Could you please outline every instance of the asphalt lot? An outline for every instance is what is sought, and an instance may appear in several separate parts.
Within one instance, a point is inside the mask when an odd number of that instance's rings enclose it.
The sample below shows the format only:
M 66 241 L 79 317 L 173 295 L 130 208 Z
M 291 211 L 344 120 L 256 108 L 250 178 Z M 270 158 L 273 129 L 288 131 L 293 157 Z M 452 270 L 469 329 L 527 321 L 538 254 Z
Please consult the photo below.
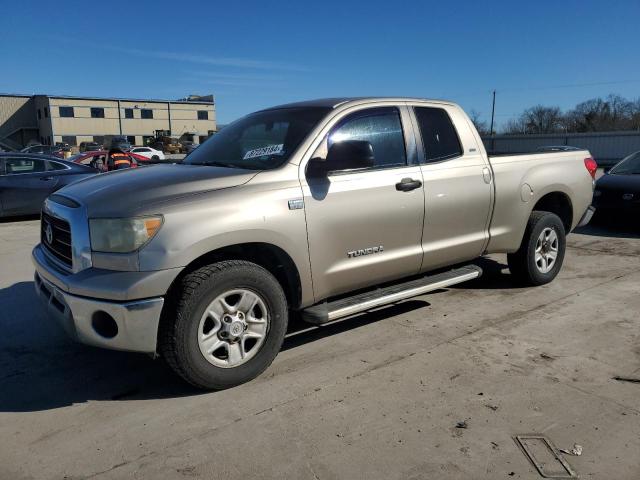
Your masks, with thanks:
M 560 448 L 583 445 L 583 455 L 564 457 L 582 478 L 623 480 L 640 478 L 640 384 L 612 380 L 613 376 L 640 377 L 640 237 L 636 234 L 591 227 L 570 236 L 564 270 L 553 284 L 534 289 L 513 288 L 502 255 L 481 260 L 485 277 L 331 325 L 291 333 L 275 363 L 256 381 L 224 392 L 200 393 L 180 382 L 161 361 L 142 355 L 101 350 L 74 344 L 44 315 L 34 295 L 29 251 L 38 239 L 38 221 L 0 222 L 0 228 L 0 479 L 238 478 L 349 479 L 454 479 L 541 478 L 513 441 L 514 434 L 543 433 Z

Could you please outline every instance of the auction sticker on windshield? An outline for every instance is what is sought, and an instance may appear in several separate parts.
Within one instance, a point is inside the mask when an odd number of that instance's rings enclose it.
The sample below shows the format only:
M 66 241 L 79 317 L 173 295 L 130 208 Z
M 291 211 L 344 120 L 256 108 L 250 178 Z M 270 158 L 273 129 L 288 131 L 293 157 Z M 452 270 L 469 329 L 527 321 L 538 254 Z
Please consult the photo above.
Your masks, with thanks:
M 278 155 L 283 154 L 284 144 L 279 144 L 277 145 L 271 145 L 252 150 L 247 151 L 242 159 L 246 159 L 270 155 Z

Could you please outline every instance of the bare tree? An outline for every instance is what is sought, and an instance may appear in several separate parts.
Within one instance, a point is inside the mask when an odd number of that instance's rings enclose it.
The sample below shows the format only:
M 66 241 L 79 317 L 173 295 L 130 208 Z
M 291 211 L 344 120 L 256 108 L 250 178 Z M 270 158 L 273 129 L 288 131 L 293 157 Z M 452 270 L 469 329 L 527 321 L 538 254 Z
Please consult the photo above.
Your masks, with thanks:
M 527 109 L 518 117 L 507 122 L 503 128 L 503 132 L 507 134 L 532 134 L 566 132 L 621 131 L 622 130 L 640 130 L 640 99 L 631 101 L 619 95 L 611 94 L 604 98 L 598 97 L 580 103 L 573 109 L 563 114 L 559 107 L 547 107 L 539 105 Z
M 503 133 L 508 134 L 526 134 L 527 132 L 526 124 L 521 117 L 520 117 L 507 121 L 503 128 Z
M 481 120 L 481 113 L 473 109 L 469 111 L 469 116 L 475 127 L 480 134 L 481 135 L 490 135 L 489 129 L 486 121 Z
M 536 133 L 540 134 L 549 133 L 554 133 L 561 130 L 562 122 L 561 124 L 562 114 L 559 107 L 546 107 L 541 105 L 537 105 L 526 110 L 523 114 L 523 119 L 526 125 L 527 133 Z
M 566 114 L 566 123 L 568 131 L 579 132 L 624 130 L 633 129 L 633 115 L 635 104 L 618 95 L 611 94 L 604 99 L 600 98 L 591 99 L 577 105 L 574 109 Z
M 563 130 L 563 117 L 559 107 L 546 107 L 541 105 L 537 105 L 526 110 L 516 119 L 512 119 L 505 125 L 504 132 L 510 134 L 530 134 L 553 133 Z

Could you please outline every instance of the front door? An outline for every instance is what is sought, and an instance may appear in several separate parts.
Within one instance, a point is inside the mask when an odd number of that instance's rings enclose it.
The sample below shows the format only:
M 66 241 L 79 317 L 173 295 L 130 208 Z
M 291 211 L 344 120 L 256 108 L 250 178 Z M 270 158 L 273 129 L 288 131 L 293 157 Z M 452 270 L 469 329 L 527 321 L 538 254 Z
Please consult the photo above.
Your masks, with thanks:
M 418 273 L 422 258 L 421 238 L 423 229 L 424 199 L 420 166 L 408 164 L 406 143 L 400 111 L 397 107 L 365 108 L 349 114 L 337 121 L 321 145 L 325 152 L 335 143 L 354 140 L 370 142 L 375 161 L 373 167 L 349 170 L 333 164 L 326 176 L 301 175 L 308 232 L 309 251 L 315 298 L 318 300 L 359 288 Z M 404 188 L 403 182 L 413 181 L 413 188 Z
M 39 212 L 45 199 L 56 187 L 58 178 L 47 172 L 47 161 L 43 159 L 30 157 L 4 157 L 4 175 L 0 175 L 0 192 L 4 215 L 34 214 Z

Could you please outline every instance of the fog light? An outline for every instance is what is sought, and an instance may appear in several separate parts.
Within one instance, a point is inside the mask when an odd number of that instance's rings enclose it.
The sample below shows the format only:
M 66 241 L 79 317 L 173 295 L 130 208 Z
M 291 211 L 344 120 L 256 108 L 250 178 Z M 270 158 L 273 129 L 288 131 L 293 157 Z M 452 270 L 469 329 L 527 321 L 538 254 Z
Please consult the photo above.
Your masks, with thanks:
M 118 333 L 118 326 L 116 322 L 112 316 L 107 313 L 103 311 L 95 311 L 92 316 L 92 326 L 95 332 L 99 335 L 105 338 L 111 338 L 115 337 Z

